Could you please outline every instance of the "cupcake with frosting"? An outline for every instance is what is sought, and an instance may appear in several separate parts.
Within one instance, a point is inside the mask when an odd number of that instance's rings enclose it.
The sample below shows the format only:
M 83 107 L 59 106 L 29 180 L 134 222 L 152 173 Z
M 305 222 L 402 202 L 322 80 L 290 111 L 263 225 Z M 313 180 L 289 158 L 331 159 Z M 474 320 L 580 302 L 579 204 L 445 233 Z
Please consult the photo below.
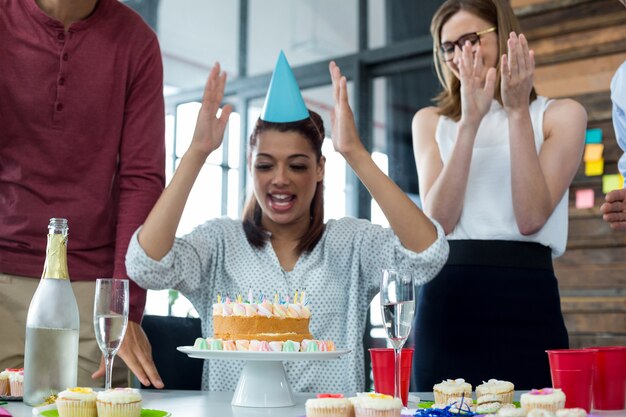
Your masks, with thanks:
M 553 388 L 544 388 L 539 390 L 534 389 L 527 393 L 522 394 L 520 400 L 522 408 L 529 412 L 534 409 L 540 409 L 549 411 L 553 413 L 560 409 L 564 408 L 565 404 L 565 395 L 561 389 Z
M 116 388 L 110 390 L 102 391 L 97 394 L 96 404 L 98 417 L 140 417 L 142 406 L 142 398 L 138 390 L 130 388 Z
M 10 395 L 15 397 L 19 397 L 23 396 L 23 379 L 24 375 L 23 368 L 17 369 L 10 373 L 9 376 Z
M 59 393 L 56 401 L 59 417 L 97 417 L 96 402 L 96 393 L 90 388 L 77 387 L 75 388 L 70 388 Z
M 514 384 L 508 381 L 503 381 L 495 379 L 491 379 L 476 387 L 476 391 L 477 401 L 480 402 L 480 397 L 487 396 L 494 399 L 493 400 L 504 404 L 513 402 L 514 388 Z
M 305 404 L 306 412 L 306 417 L 349 417 L 353 415 L 353 407 L 352 402 L 345 398 L 340 394 L 318 394 L 316 399 L 308 399 Z
M 437 384 L 433 385 L 433 391 L 435 399 L 435 403 L 440 404 L 449 404 L 451 398 L 456 398 L 461 397 L 471 399 L 472 397 L 472 385 L 466 382 L 461 378 L 453 380 L 449 379 Z
M 365 393 L 351 399 L 354 407 L 355 417 L 399 417 L 403 406 L 402 401 L 398 398 L 387 395 L 375 393 Z
M 11 371 L 12 370 L 8 368 L 1 372 L 0 373 L 0 395 L 5 396 L 11 395 L 10 394 L 10 387 L 9 378 Z

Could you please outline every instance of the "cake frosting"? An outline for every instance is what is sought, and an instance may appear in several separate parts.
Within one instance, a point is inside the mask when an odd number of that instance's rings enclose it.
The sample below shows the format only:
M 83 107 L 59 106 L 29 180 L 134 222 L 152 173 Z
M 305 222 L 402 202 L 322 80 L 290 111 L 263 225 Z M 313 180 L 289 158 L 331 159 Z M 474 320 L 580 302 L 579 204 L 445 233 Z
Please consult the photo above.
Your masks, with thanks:
M 564 408 L 565 404 L 565 395 L 561 389 L 555 388 L 544 388 L 542 389 L 534 389 L 527 393 L 522 394 L 520 400 L 522 408 L 528 411 L 535 409 L 541 409 L 553 412 L 555 412 L 559 409 Z
M 93 389 L 86 387 L 78 387 L 74 388 L 68 388 L 67 390 L 61 391 L 58 395 L 58 399 L 74 400 L 87 401 L 95 401 L 97 396 Z
M 333 341 L 328 341 L 308 339 L 304 339 L 302 343 L 290 340 L 284 341 L 274 341 L 270 342 L 263 340 L 249 340 L 245 339 L 237 340 L 224 340 L 212 338 L 197 338 L 193 345 L 194 349 L 200 350 L 217 351 L 242 351 L 265 352 L 329 352 L 337 350 Z
M 399 398 L 395 398 L 389 395 L 374 393 L 363 393 L 357 395 L 357 397 L 351 399 L 352 402 L 355 408 L 374 410 L 400 410 L 403 406 L 402 402 Z
M 300 342 L 305 339 L 312 339 L 309 329 L 310 312 L 304 290 L 301 294 L 296 291 L 293 299 L 283 298 L 275 295 L 273 302 L 260 295 L 255 300 L 249 290 L 248 300 L 244 302 L 240 295 L 233 301 L 228 297 L 223 299 L 218 295 L 218 302 L 212 305 L 214 333 L 215 338 L 226 340 L 237 340 L 282 341 L 291 340 Z
M 97 400 L 100 402 L 112 404 L 122 404 L 133 403 L 142 401 L 141 395 L 137 389 L 129 388 L 115 388 L 110 390 L 102 391 L 97 393 Z

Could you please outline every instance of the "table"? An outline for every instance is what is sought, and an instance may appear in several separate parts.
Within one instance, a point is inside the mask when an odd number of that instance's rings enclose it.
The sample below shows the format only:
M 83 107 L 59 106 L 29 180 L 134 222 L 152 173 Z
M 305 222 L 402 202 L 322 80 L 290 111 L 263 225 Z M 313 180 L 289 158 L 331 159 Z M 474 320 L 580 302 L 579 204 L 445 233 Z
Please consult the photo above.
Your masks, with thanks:
M 231 406 L 233 392 L 182 391 L 170 390 L 141 390 L 144 407 L 169 411 L 173 417 L 204 417 L 209 416 L 232 417 L 253 417 L 262 416 L 285 417 L 297 417 L 306 415 L 304 404 L 308 398 L 315 398 L 315 393 L 293 393 L 296 406 L 281 408 L 248 408 Z M 11 402 L 3 406 L 15 417 L 32 417 L 32 408 L 20 402 Z M 602 412 L 594 411 L 593 415 L 605 417 L 626 417 L 626 411 L 606 411 Z M 422 400 L 433 401 L 433 393 L 416 393 Z M 516 391 L 514 399 L 518 400 L 521 393 Z M 355 394 L 349 394 L 345 396 L 352 396 Z

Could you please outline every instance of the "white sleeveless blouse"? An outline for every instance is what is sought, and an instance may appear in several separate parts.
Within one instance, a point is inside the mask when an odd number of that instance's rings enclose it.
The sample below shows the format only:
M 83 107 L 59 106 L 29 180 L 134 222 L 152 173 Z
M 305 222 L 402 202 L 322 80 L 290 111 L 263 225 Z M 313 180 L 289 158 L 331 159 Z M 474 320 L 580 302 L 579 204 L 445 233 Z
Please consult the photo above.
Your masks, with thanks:
M 507 113 L 495 99 L 489 111 L 480 124 L 474 146 L 462 212 L 457 225 L 447 237 L 450 240 L 472 239 L 479 240 L 504 240 L 536 242 L 551 248 L 553 257 L 559 256 L 565 251 L 568 228 L 568 191 L 566 191 L 542 229 L 533 235 L 525 236 L 520 233 L 515 220 L 512 197 L 511 178 L 511 159 L 509 143 L 509 133 Z M 440 116 L 437 124 L 436 139 L 444 165 L 448 162 L 454 145 L 458 123 L 445 116 Z M 536 149 L 538 153 L 544 141 L 543 128 L 543 115 L 550 102 L 547 98 L 540 96 L 530 104 L 530 112 Z

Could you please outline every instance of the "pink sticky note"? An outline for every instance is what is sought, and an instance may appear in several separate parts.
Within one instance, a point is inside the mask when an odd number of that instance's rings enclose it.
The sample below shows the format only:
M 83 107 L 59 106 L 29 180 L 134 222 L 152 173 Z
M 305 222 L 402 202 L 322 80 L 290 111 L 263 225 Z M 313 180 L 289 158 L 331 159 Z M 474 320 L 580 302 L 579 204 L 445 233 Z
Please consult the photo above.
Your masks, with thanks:
M 8 412 L 5 408 L 1 407 L 0 408 L 0 417 L 12 417 L 12 414 Z
M 593 208 L 595 204 L 595 197 L 593 189 L 581 189 L 577 190 L 576 189 L 575 207 L 579 209 Z

